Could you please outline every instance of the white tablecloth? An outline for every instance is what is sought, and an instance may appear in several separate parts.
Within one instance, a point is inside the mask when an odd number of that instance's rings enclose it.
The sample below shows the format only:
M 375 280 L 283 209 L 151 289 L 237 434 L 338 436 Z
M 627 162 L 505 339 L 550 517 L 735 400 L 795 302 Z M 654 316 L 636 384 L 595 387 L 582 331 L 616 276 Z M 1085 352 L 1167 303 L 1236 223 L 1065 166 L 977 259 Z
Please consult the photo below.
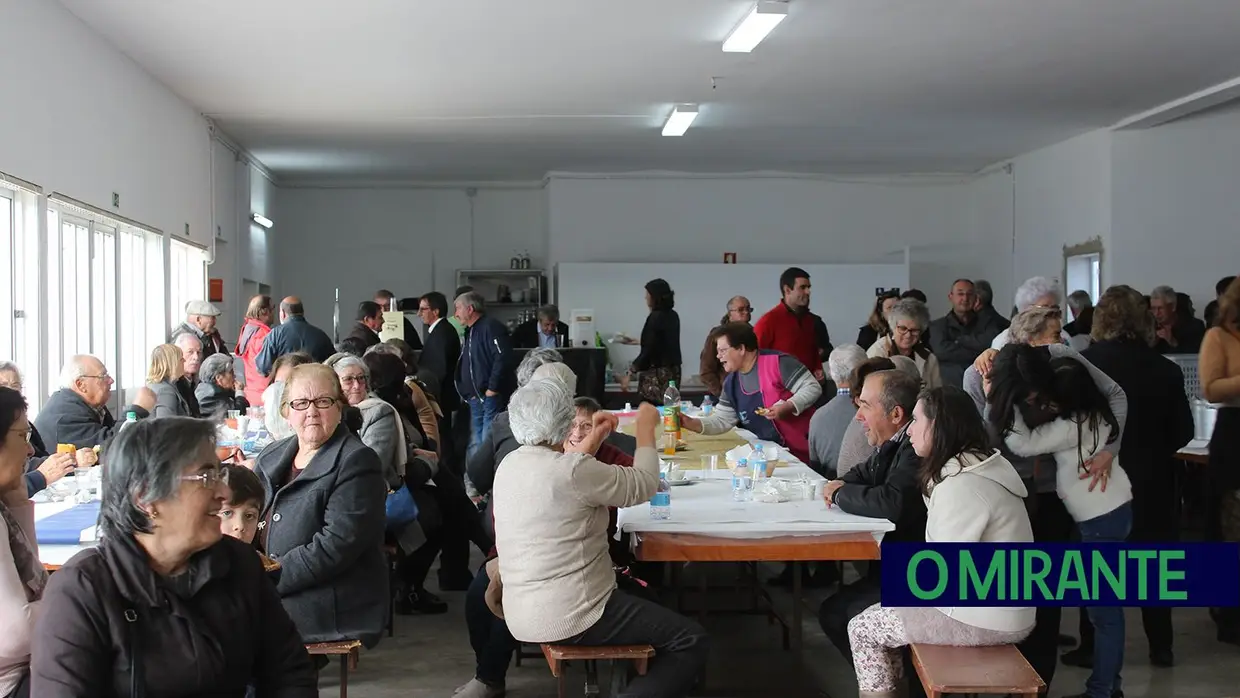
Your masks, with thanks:
M 847 514 L 836 507 L 828 507 L 822 499 L 770 503 L 733 501 L 729 473 L 726 467 L 718 469 L 713 480 L 703 471 L 688 471 L 689 480 L 696 480 L 693 485 L 673 486 L 671 490 L 671 519 L 651 520 L 648 502 L 618 511 L 618 530 L 622 532 L 647 532 L 686 533 L 743 538 L 763 538 L 787 535 L 810 535 L 828 533 L 871 532 L 880 540 L 882 534 L 895 528 L 891 521 Z M 791 461 L 788 465 L 777 468 L 773 474 L 776 479 L 798 480 L 803 475 L 813 482 L 824 479 L 799 461 Z M 751 441 L 754 435 L 739 429 L 737 433 Z

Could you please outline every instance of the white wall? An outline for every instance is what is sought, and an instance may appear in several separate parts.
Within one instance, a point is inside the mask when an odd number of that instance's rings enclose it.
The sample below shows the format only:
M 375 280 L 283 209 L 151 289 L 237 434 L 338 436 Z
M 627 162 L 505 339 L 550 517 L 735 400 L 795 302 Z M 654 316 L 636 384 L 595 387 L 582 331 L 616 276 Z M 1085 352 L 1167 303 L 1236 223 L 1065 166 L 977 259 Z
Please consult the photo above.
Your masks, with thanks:
M 55 1 L 6 2 L 0 17 L 0 78 L 0 169 L 37 185 L 171 233 L 183 234 L 188 222 L 192 238 L 205 243 L 210 237 L 210 146 L 205 122 L 197 112 L 106 42 Z M 120 193 L 121 207 L 112 208 L 112 192 Z
M 1034 276 L 1063 277 L 1063 247 L 1101 238 L 1104 248 L 1102 278 L 1103 287 L 1124 281 L 1113 271 L 1113 260 L 1118 251 L 1113 244 L 1111 205 L 1111 132 L 1099 130 L 1020 156 L 1013 161 L 1015 188 L 1015 246 L 1013 280 L 1017 283 Z M 1003 312 L 1010 309 L 1011 295 L 1004 304 L 995 304 Z
M 1148 293 L 1155 285 L 1166 284 L 1193 296 L 1199 318 L 1206 303 L 1214 298 L 1214 284 L 1222 277 L 1240 272 L 1240 112 L 1232 110 L 1187 119 L 1144 131 L 1118 132 L 1114 134 L 1112 189 L 1114 253 L 1112 257 L 1115 278 Z
M 463 189 L 373 188 L 368 189 L 280 188 L 273 218 L 276 224 L 268 236 L 276 240 L 274 258 L 278 273 L 277 295 L 301 295 L 310 321 L 331 332 L 333 288 L 341 288 L 341 329 L 351 324 L 357 303 L 371 298 L 375 289 L 388 288 L 400 297 L 414 296 L 436 289 L 450 295 L 456 286 L 456 270 L 472 268 L 507 268 L 515 250 L 528 250 L 535 268 L 546 265 L 546 192 L 539 188 L 509 189 L 479 189 L 472 197 Z
M 948 248 L 959 266 L 977 272 L 994 252 L 988 240 L 995 233 L 978 223 L 970 213 L 971 189 L 965 181 L 918 178 L 870 182 L 796 178 L 630 178 L 610 179 L 552 176 L 549 185 L 549 242 L 552 261 L 647 261 L 722 262 L 723 252 L 736 252 L 741 263 L 781 262 L 793 257 L 807 264 L 902 261 L 905 246 L 914 246 L 910 282 L 930 295 L 932 313 L 946 313 L 946 290 L 951 280 L 941 273 L 939 249 Z M 853 333 L 854 328 L 830 328 L 842 338 Z M 776 278 L 771 280 L 772 296 L 778 295 Z

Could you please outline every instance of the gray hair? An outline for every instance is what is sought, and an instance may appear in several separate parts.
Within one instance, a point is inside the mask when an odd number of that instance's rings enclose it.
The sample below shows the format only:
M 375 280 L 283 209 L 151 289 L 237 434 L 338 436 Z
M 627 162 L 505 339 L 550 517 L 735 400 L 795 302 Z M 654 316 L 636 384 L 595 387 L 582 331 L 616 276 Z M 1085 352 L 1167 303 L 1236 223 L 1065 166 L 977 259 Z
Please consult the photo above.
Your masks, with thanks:
M 857 367 L 867 359 L 866 351 L 861 347 L 855 344 L 843 344 L 833 349 L 828 358 L 828 373 L 832 381 L 841 386 L 849 383 L 850 378 Z
M 137 533 L 151 533 L 153 529 L 149 515 L 141 506 L 170 499 L 176 496 L 182 484 L 181 476 L 186 468 L 202 464 L 205 459 L 214 459 L 215 429 L 211 422 L 187 417 L 167 417 L 162 419 L 143 420 L 130 425 L 108 442 L 101 460 L 105 464 L 99 520 L 103 537 L 132 536 Z M 198 487 L 196 483 L 186 486 Z
M 354 367 L 360 367 L 369 384 L 370 372 L 364 361 L 356 356 L 348 353 L 339 353 L 330 357 L 324 364 L 332 368 L 339 377 L 347 370 Z
M 923 332 L 927 329 L 930 323 L 930 317 L 929 312 L 925 304 L 918 300 L 910 298 L 900 300 L 895 303 L 887 315 L 888 324 L 893 327 L 901 320 L 915 323 Z
M 1171 287 L 1167 285 L 1161 285 L 1154 288 L 1151 292 L 1151 299 L 1157 299 L 1169 305 L 1174 306 L 1178 304 L 1178 297 L 1176 291 Z
M 885 412 L 889 413 L 898 407 L 902 408 L 905 420 L 910 419 L 919 394 L 921 389 L 921 382 L 920 377 L 911 375 L 903 371 L 896 369 L 875 372 L 869 377 L 878 376 L 882 379 L 882 388 L 880 394 L 880 403 Z
M 60 388 L 73 390 L 76 386 L 76 381 L 80 379 L 86 375 L 85 361 L 91 359 L 102 362 L 99 358 L 88 354 L 81 354 L 70 357 L 63 367 L 59 377 Z
M 509 424 L 514 437 L 519 444 L 527 446 L 560 444 L 567 438 L 575 413 L 572 390 L 558 380 L 539 379 L 532 381 L 515 392 L 508 406 Z
M 235 374 L 235 370 L 231 354 L 219 353 L 215 353 L 203 360 L 199 369 L 198 378 L 200 382 L 209 384 L 215 383 L 217 378 L 222 375 Z
M 1077 316 L 1087 308 L 1092 307 L 1092 300 L 1088 292 L 1081 290 L 1076 290 L 1067 296 L 1067 303 L 1073 314 Z
M 983 306 L 989 306 L 993 305 L 993 300 L 994 294 L 992 286 L 990 282 L 983 279 L 979 279 L 974 282 L 975 293 Z
M 895 367 L 895 370 L 915 378 L 921 381 L 922 377 L 921 372 L 916 363 L 912 358 L 898 354 L 893 356 L 889 357 Z
M 560 312 L 557 306 L 553 304 L 546 304 L 537 309 L 537 315 L 539 318 L 548 319 L 554 321 L 559 321 L 560 317 Z
M 481 313 L 485 311 L 485 301 L 482 295 L 472 290 L 461 294 L 456 297 L 454 304 L 458 304 L 473 309 L 476 313 Z
M 517 369 L 516 375 L 518 387 L 528 384 L 532 379 L 535 371 L 544 364 L 563 362 L 562 355 L 554 349 L 541 347 L 530 350 L 520 363 Z
M 1038 300 L 1047 295 L 1052 295 L 1058 300 L 1060 296 L 1060 289 L 1058 283 L 1045 277 L 1038 276 L 1026 280 L 1016 291 L 1014 300 L 1018 313 L 1034 306 Z
M 399 347 L 385 343 L 380 343 L 370 347 L 364 352 L 363 356 L 374 354 L 389 354 L 401 358 L 403 363 L 404 356 Z
M 1013 343 L 1026 344 L 1046 334 L 1049 324 L 1052 320 L 1062 322 L 1062 311 L 1056 308 L 1031 307 L 1020 312 L 1012 318 L 1009 333 L 1009 341 Z
M 22 373 L 19 367 L 13 362 L 5 360 L 0 360 L 0 373 L 10 372 L 15 374 L 20 382 L 22 379 Z
M 178 334 L 173 340 L 173 344 L 184 350 L 186 347 L 182 344 L 184 340 L 189 339 L 196 343 L 200 349 L 203 347 L 203 342 L 199 337 L 191 332 L 183 332 Z
M 532 380 L 556 380 L 560 382 L 571 392 L 575 394 L 577 383 L 577 375 L 564 363 L 555 362 L 542 365 L 533 374 Z

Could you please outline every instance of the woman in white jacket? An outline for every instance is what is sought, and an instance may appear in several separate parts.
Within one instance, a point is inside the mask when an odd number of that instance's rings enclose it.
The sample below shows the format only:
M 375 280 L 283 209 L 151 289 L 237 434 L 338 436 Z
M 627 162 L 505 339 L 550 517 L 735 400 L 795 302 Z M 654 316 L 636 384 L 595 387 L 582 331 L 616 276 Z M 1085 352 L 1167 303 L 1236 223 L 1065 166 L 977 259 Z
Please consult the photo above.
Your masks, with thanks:
M 957 387 L 941 387 L 925 392 L 916 404 L 907 434 L 922 463 L 918 479 L 928 510 L 925 538 L 927 543 L 1032 542 L 1034 534 L 1022 499 L 1028 494 L 1013 466 L 990 446 L 989 436 L 969 396 Z M 987 646 L 1019 643 L 1032 631 L 1036 621 L 1033 607 L 1002 607 L 884 608 L 878 603 L 852 619 L 848 627 L 861 698 L 887 698 L 897 695 L 902 683 L 903 663 L 900 648 L 913 642 L 961 646 Z
M 1120 425 L 1107 400 L 1092 379 L 1085 364 L 1068 357 L 1055 358 L 1032 347 L 1012 345 L 1001 350 L 986 384 L 992 424 L 1013 453 L 1019 456 L 1054 454 L 1057 493 L 1079 528 L 1082 543 L 1121 542 L 1127 539 L 1133 522 L 1131 482 L 1117 458 L 1095 486 L 1083 464 L 1119 437 Z M 1092 672 L 1086 684 L 1086 691 L 1071 698 L 1108 698 L 1120 692 L 1125 636 L 1123 609 L 1119 607 L 1087 607 L 1086 611 L 1096 630 Z

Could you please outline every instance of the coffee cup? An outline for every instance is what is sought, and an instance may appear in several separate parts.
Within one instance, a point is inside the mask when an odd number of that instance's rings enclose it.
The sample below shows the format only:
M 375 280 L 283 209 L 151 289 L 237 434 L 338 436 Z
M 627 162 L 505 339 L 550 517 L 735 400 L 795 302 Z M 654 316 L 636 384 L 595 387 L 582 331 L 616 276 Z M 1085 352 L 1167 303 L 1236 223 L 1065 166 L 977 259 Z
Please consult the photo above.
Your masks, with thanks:
M 687 474 L 684 470 L 674 467 L 672 467 L 667 474 L 667 478 L 669 481 L 676 482 L 682 481 L 687 478 Z

